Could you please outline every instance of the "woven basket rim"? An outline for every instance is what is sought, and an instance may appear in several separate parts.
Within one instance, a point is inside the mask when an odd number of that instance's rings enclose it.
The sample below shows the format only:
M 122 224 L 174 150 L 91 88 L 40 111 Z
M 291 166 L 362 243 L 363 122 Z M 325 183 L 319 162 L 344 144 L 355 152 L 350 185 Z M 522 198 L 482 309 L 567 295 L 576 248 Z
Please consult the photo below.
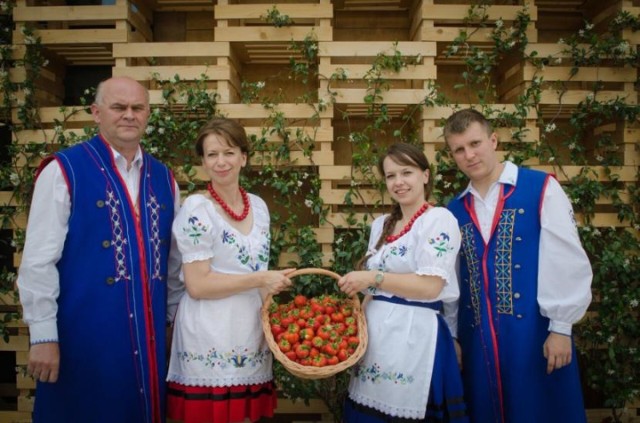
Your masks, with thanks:
M 365 316 L 362 309 L 361 303 L 357 295 L 349 298 L 353 308 L 353 312 L 357 319 L 359 344 L 353 354 L 344 361 L 334 365 L 329 365 L 322 367 L 318 367 L 302 365 L 291 360 L 280 350 L 272 334 L 269 319 L 269 309 L 273 301 L 273 295 L 269 294 L 265 299 L 261 311 L 261 315 L 263 331 L 268 345 L 274 356 L 291 374 L 304 379 L 319 379 L 328 377 L 347 369 L 357 363 L 366 350 L 368 342 L 367 328 Z M 289 278 L 302 275 L 311 274 L 317 274 L 330 276 L 339 281 L 341 276 L 334 272 L 320 268 L 305 268 L 303 269 L 297 269 L 288 275 Z

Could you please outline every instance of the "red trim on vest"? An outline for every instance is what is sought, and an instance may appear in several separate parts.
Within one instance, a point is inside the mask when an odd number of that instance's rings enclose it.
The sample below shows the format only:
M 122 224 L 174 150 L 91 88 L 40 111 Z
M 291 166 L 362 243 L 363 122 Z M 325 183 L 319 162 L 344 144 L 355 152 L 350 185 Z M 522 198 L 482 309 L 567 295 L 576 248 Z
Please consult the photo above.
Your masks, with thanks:
M 496 330 L 494 326 L 493 309 L 489 295 L 489 274 L 487 265 L 489 249 L 488 246 L 498 224 L 503 211 L 505 202 L 514 192 L 516 186 L 511 186 L 506 195 L 504 194 L 505 185 L 500 183 L 500 190 L 498 202 L 495 210 L 492 222 L 491 230 L 487 242 L 482 236 L 482 232 L 477 215 L 475 211 L 474 198 L 470 193 L 465 196 L 463 204 L 466 210 L 481 236 L 484 244 L 484 250 L 482 260 L 483 283 L 485 292 L 485 299 L 488 316 L 488 324 L 490 329 L 491 341 L 493 345 L 493 358 L 496 365 L 495 369 L 496 373 L 497 388 L 500 402 L 500 414 L 503 423 L 505 420 L 505 415 L 503 394 L 501 370 Z

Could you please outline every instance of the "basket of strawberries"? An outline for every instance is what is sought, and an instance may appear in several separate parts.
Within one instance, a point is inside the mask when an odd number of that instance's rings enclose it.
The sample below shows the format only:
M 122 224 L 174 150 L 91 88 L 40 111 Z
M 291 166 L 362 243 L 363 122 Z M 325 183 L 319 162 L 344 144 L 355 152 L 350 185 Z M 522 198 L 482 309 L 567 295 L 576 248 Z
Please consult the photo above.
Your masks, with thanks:
M 277 303 L 271 294 L 266 298 L 261 311 L 263 330 L 269 347 L 277 360 L 293 375 L 307 379 L 319 379 L 329 377 L 354 365 L 363 355 L 367 346 L 367 335 L 366 320 L 357 296 L 346 298 L 327 294 L 316 297 L 309 297 L 299 294 L 286 303 Z M 327 270 L 316 268 L 297 269 L 287 276 L 291 277 L 314 274 L 329 276 L 339 281 L 340 275 Z

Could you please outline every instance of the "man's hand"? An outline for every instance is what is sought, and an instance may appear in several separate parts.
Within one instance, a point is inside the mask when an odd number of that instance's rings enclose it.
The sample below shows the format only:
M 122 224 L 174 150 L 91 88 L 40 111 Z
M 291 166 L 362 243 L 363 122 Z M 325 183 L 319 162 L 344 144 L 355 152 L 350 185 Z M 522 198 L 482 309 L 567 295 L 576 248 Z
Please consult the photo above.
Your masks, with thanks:
M 453 338 L 454 347 L 458 364 L 460 369 L 462 370 L 463 366 L 462 365 L 462 354 L 461 347 L 457 339 Z
M 544 357 L 548 360 L 547 367 L 547 374 L 551 374 L 554 370 L 559 369 L 570 364 L 572 357 L 572 352 L 571 337 L 569 336 L 551 332 L 548 336 L 543 346 L 543 351 Z
M 27 368 L 27 372 L 36 380 L 53 383 L 57 381 L 59 372 L 60 354 L 58 342 L 48 342 L 46 343 L 35 344 L 31 346 L 29 354 L 29 359 Z

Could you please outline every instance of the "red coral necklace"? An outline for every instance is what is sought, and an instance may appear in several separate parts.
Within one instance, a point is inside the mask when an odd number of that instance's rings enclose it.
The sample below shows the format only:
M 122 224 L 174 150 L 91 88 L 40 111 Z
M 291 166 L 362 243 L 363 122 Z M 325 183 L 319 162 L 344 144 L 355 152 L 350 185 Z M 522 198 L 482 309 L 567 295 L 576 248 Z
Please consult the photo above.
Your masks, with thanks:
M 398 234 L 394 235 L 390 235 L 385 238 L 386 243 L 391 243 L 398 239 L 404 235 L 409 232 L 416 219 L 420 216 L 430 207 L 430 203 L 424 203 L 422 207 L 415 213 L 409 221 Z
M 218 194 L 214 189 L 210 182 L 207 186 L 208 191 L 212 197 L 223 209 L 233 220 L 240 221 L 244 220 L 248 215 L 250 208 L 250 203 L 247 192 L 241 187 L 239 189 L 242 199 L 244 206 L 242 214 L 236 214 L 229 206 Z

